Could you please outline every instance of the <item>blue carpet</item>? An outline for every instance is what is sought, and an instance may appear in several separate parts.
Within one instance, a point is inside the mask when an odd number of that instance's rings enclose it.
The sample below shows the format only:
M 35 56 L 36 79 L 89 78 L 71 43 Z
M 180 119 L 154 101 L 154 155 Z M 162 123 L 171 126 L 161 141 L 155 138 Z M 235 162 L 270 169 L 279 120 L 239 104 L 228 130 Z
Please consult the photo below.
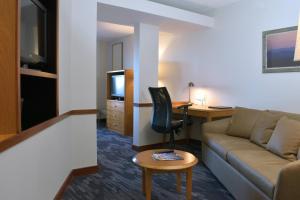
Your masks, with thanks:
M 141 170 L 132 163 L 131 159 L 137 152 L 131 149 L 132 139 L 129 137 L 122 136 L 103 128 L 99 129 L 97 134 L 98 156 L 98 162 L 100 166 L 100 169 L 98 173 L 93 175 L 78 177 L 73 182 L 67 189 L 63 199 L 68 200 L 141 200 L 145 199 L 141 189 L 142 185 Z M 229 192 L 224 188 L 210 171 L 200 162 L 193 170 L 193 199 L 200 200 L 232 200 L 233 198 Z M 182 177 L 182 192 L 180 195 L 176 190 L 176 178 L 175 174 L 159 174 L 153 176 L 153 181 L 152 200 L 178 200 L 185 199 L 185 177 Z M 179 147 L 180 148 L 188 151 L 200 158 L 200 148 L 191 146 L 184 145 Z

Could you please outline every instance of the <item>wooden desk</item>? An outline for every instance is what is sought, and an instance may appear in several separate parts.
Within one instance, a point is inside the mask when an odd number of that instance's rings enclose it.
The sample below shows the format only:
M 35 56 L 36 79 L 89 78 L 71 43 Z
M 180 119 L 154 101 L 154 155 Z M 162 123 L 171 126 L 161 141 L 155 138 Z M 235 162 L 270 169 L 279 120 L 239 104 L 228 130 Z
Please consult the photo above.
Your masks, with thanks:
M 234 111 L 234 109 L 212 109 L 210 108 L 197 105 L 194 105 L 190 107 L 189 106 L 188 115 L 191 116 L 205 118 L 207 122 L 208 121 L 211 121 L 216 118 L 218 118 L 229 117 L 233 115 Z M 173 104 L 173 113 L 177 113 L 178 114 L 182 113 L 182 110 L 176 109 L 176 107 L 182 105 L 180 104 Z

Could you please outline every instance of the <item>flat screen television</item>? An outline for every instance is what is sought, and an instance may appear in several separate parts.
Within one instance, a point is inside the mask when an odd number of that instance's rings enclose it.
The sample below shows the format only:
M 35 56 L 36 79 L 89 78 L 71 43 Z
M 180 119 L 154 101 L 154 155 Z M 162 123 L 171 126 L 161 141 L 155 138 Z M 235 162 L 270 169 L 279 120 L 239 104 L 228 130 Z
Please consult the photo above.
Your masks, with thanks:
M 112 75 L 111 80 L 111 97 L 118 98 L 124 98 L 125 88 L 125 76 L 123 75 Z
M 46 35 L 47 31 L 47 11 L 45 7 L 37 0 L 21 0 L 21 35 L 20 33 L 21 39 L 21 65 L 27 64 L 28 65 L 35 65 L 40 63 L 45 65 L 47 61 L 47 45 L 46 41 L 47 41 Z

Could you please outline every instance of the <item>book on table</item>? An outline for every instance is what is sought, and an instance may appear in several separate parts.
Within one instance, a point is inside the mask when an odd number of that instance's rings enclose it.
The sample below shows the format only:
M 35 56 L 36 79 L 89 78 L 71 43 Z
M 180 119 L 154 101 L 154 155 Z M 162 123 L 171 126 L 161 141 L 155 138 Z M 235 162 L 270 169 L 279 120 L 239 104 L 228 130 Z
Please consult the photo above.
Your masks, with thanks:
M 170 151 L 166 151 L 154 152 L 152 156 L 152 157 L 154 160 L 163 161 L 171 161 L 182 160 L 184 159 L 175 152 L 171 150 Z

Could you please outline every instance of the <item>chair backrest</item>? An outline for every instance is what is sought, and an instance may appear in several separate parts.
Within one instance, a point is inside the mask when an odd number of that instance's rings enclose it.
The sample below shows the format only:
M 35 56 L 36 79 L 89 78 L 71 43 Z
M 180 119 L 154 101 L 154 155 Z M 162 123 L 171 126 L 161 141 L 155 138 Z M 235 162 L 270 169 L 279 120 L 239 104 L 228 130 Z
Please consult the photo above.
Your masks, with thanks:
M 166 87 L 160 87 L 156 88 L 152 87 L 149 87 L 149 92 L 150 92 L 153 104 L 153 112 L 152 125 L 152 129 L 153 129 L 158 132 L 163 133 L 169 132 L 171 128 L 172 114 L 172 105 L 170 97 Z

